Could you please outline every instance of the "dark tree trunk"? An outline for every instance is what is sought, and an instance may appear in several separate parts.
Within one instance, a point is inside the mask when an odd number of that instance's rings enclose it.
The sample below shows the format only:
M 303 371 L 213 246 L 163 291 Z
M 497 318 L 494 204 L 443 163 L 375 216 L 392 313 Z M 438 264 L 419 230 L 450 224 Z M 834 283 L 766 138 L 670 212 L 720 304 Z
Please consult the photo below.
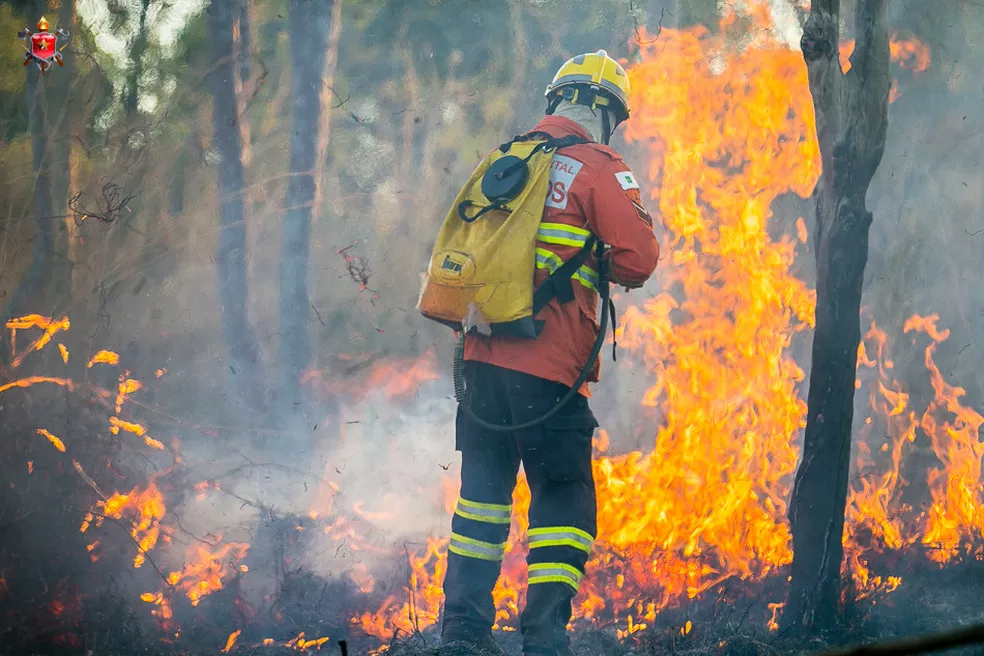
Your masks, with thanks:
M 229 354 L 229 369 L 236 387 L 248 397 L 256 400 L 259 380 L 257 373 L 258 351 L 247 314 L 248 290 L 246 268 L 246 231 L 244 220 L 242 145 L 236 119 L 237 109 L 234 87 L 233 32 L 234 3 L 216 0 L 207 11 L 213 69 L 209 75 L 213 101 L 213 141 L 220 160 L 218 167 L 219 211 L 220 228 L 217 247 L 218 285 L 222 326 Z
M 316 194 L 313 206 L 314 212 L 319 214 L 323 212 L 323 176 L 327 164 L 331 130 L 332 116 L 334 78 L 338 64 L 338 55 L 341 33 L 341 15 L 343 0 L 334 0 L 330 16 L 330 28 L 327 32 L 327 42 L 324 59 L 324 65 L 321 77 L 321 87 L 319 97 L 320 109 L 319 125 L 314 169 Z
M 293 116 L 288 183 L 283 233 L 283 253 L 280 276 L 279 386 L 284 408 L 300 402 L 300 373 L 308 365 L 311 353 L 309 331 L 309 298 L 307 280 L 312 214 L 317 185 L 315 164 L 319 129 L 321 81 L 325 58 L 326 37 L 333 2 L 326 0 L 288 0 L 291 39 Z
M 47 148 L 47 107 L 45 89 L 45 80 L 35 62 L 27 66 L 26 101 L 28 106 L 32 153 L 34 240 L 32 261 L 24 278 L 14 293 L 5 310 L 5 318 L 27 312 L 30 304 L 32 310 L 43 313 L 46 309 L 34 306 L 41 302 L 40 295 L 46 290 L 51 279 L 54 241 L 53 229 L 53 210 Z M 33 0 L 29 15 L 40 17 L 46 8 L 45 0 Z
M 814 633 L 834 628 L 841 585 L 842 542 L 850 460 L 857 354 L 861 334 L 859 314 L 863 276 L 868 254 L 868 233 L 872 217 L 865 207 L 866 192 L 884 151 L 890 83 L 890 59 L 885 0 L 858 0 L 856 20 L 857 44 L 848 74 L 842 74 L 838 60 L 840 7 L 838 0 L 814 0 L 801 42 L 817 119 L 817 133 L 823 161 L 823 175 L 814 193 L 816 202 L 817 301 L 805 442 L 791 500 L 790 515 L 794 554 L 790 595 L 784 618 L 786 624 Z
M 238 124 L 240 129 L 243 148 L 243 165 L 248 169 L 251 159 L 251 134 L 249 122 L 246 114 L 248 109 L 249 96 L 252 89 L 251 79 L 253 38 L 252 37 L 251 17 L 253 6 L 252 0 L 239 0 L 238 15 L 234 23 L 235 88 L 237 103 Z
M 127 78 L 127 85 L 124 106 L 127 118 L 131 117 L 136 114 L 139 94 L 139 79 L 142 73 L 143 56 L 146 51 L 148 42 L 146 26 L 146 21 L 150 0 L 142 0 L 141 9 L 139 17 L 139 28 L 131 49 L 130 55 L 132 66 Z
M 239 24 L 239 55 L 238 59 L 239 71 L 239 80 L 243 87 L 249 88 L 252 74 L 252 59 L 254 46 L 252 28 L 253 0 L 243 0 L 240 7 Z
M 66 50 L 64 64 L 58 72 L 65 76 L 62 82 L 52 86 L 49 117 L 54 118 L 48 128 L 51 136 L 51 164 L 50 171 L 53 206 L 52 241 L 53 257 L 51 277 L 53 300 L 59 307 L 65 307 L 71 302 L 72 290 L 72 269 L 73 261 L 70 245 L 69 222 L 75 220 L 69 217 L 68 204 L 72 174 L 71 147 L 73 116 L 71 109 L 72 90 L 75 83 L 75 58 L 70 45 Z M 75 0 L 62 0 L 58 16 L 58 26 L 70 33 L 70 40 L 75 37 Z

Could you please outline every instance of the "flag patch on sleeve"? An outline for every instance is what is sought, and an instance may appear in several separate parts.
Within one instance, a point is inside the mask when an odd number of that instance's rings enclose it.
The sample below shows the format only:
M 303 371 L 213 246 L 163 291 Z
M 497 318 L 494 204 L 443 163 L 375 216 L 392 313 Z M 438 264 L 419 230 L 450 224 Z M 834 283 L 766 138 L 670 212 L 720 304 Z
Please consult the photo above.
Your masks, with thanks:
M 638 189 L 640 188 L 638 183 L 634 175 L 631 171 L 625 171 L 614 174 L 623 190 Z

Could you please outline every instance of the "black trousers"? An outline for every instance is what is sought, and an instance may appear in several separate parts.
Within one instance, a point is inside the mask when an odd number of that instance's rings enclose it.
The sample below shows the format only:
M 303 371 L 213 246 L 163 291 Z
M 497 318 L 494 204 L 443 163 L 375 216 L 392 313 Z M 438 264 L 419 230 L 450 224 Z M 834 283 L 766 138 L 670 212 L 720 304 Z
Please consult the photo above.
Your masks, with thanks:
M 495 614 L 491 593 L 498 577 L 510 526 L 512 495 L 521 463 L 531 490 L 529 544 L 529 586 L 521 623 L 526 653 L 567 653 L 566 626 L 571 616 L 571 598 L 576 595 L 596 532 L 596 499 L 591 464 L 593 431 L 598 425 L 585 397 L 576 393 L 557 414 L 539 426 L 511 433 L 495 432 L 478 426 L 459 408 L 456 423 L 456 447 L 462 454 L 461 489 L 453 520 L 444 590 L 446 597 L 442 634 L 445 640 L 477 640 L 489 634 Z M 505 425 L 521 423 L 548 412 L 570 388 L 530 375 L 479 362 L 465 362 L 466 404 L 484 421 Z

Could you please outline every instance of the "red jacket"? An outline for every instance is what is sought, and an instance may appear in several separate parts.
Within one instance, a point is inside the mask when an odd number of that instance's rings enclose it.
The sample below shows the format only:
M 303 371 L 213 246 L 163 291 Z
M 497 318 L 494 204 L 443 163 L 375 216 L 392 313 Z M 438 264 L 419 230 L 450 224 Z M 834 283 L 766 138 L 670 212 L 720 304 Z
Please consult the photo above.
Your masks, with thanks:
M 592 142 L 565 148 L 555 155 L 551 171 L 550 188 L 537 240 L 537 266 L 534 283 L 537 288 L 560 263 L 573 257 L 591 233 L 610 246 L 609 278 L 612 284 L 639 288 L 652 274 L 659 259 L 659 245 L 654 234 L 652 219 L 642 204 L 638 182 L 620 156 L 610 147 Z M 592 254 L 573 281 L 576 300 L 561 306 L 555 298 L 535 318 L 546 321 L 538 339 L 487 337 L 468 334 L 465 345 L 465 359 L 484 362 L 572 386 L 589 356 L 599 330 L 597 319 L 598 295 L 594 286 L 597 274 L 597 262 Z M 532 130 L 560 137 L 575 134 L 590 140 L 590 135 L 577 123 L 564 117 L 547 116 Z M 598 358 L 587 381 L 599 381 L 600 363 Z M 586 384 L 580 392 L 590 395 Z

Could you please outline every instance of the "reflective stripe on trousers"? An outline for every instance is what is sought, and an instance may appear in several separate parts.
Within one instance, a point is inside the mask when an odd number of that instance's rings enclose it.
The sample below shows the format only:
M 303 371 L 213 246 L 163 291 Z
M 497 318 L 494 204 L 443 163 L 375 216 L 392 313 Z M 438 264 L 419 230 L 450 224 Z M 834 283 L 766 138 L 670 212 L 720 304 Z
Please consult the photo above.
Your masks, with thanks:
M 486 503 L 473 501 L 460 497 L 457 503 L 452 524 L 453 528 L 448 549 L 450 553 L 467 558 L 489 561 L 501 561 L 504 557 L 511 520 L 511 505 Z
M 475 502 L 467 500 L 463 498 L 459 498 L 455 511 L 456 515 L 471 520 L 496 524 L 510 524 L 511 520 L 511 505 L 492 504 Z
M 573 526 L 532 527 L 528 532 L 529 553 L 529 586 L 544 583 L 565 583 L 577 591 L 584 574 L 584 566 L 595 539 L 590 533 Z
M 575 592 L 578 590 L 580 582 L 584 574 L 574 567 L 565 563 L 547 562 L 545 563 L 536 563 L 529 565 L 529 575 L 528 584 L 532 586 L 545 583 L 564 583 L 573 588 Z
M 492 561 L 501 561 L 504 555 L 507 542 L 495 543 L 487 542 L 471 538 L 452 532 L 449 545 L 449 551 L 460 556 Z
M 575 548 L 590 554 L 591 548 L 595 538 L 588 533 L 575 527 L 547 527 L 531 529 L 528 532 L 528 540 L 530 549 L 554 546 L 567 546 Z

